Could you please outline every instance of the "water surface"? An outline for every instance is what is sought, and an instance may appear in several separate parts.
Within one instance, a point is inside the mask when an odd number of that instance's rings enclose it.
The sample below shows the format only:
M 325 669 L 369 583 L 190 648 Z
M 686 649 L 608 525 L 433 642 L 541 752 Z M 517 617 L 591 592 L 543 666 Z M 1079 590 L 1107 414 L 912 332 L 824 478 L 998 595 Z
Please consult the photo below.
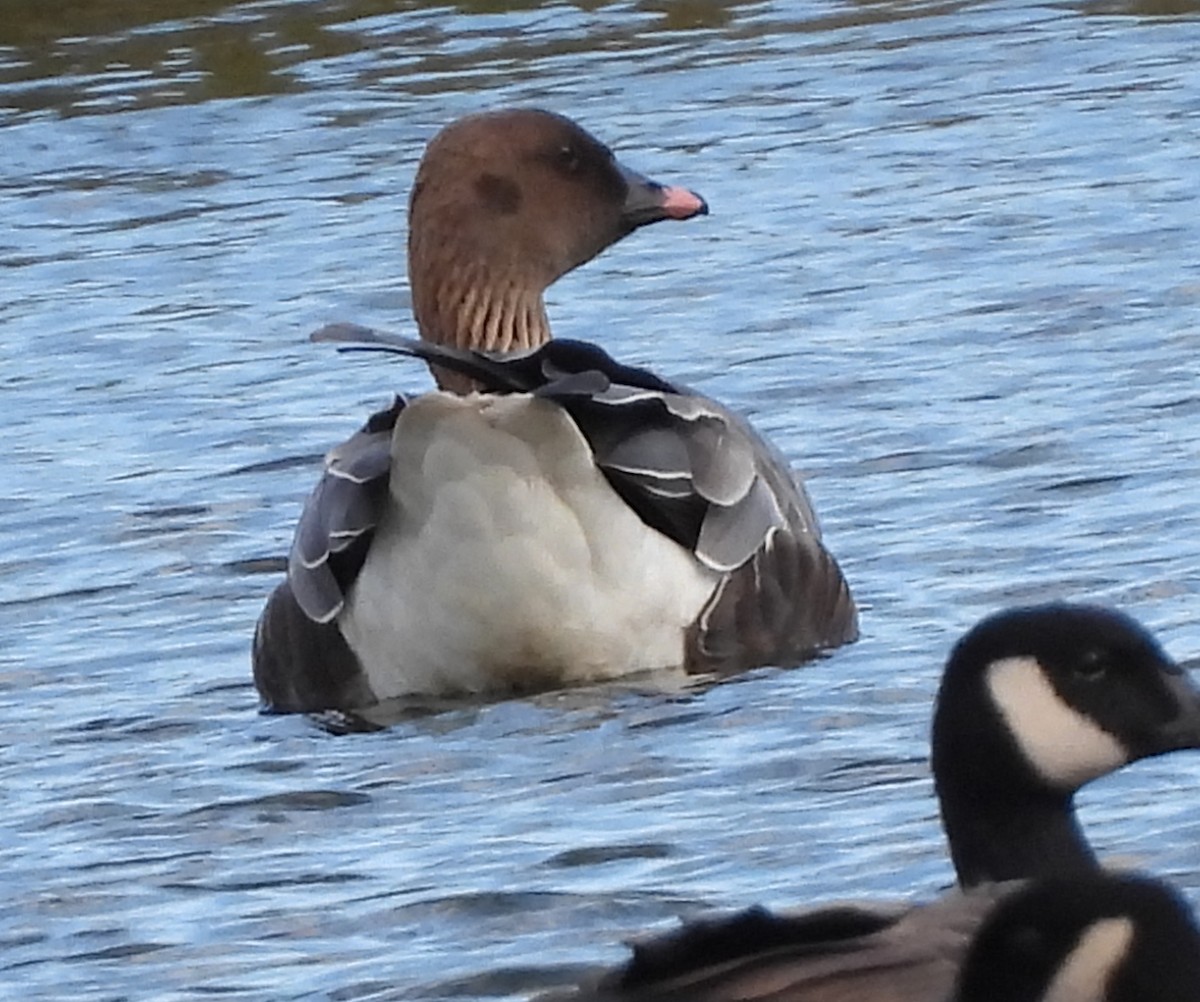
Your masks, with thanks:
M 97 2 L 62 6 L 10 1 L 0 28 L 1 397 L 7 422 L 0 500 L 0 846 L 9 865 L 0 916 L 0 972 L 21 998 L 276 1000 L 519 997 L 622 955 L 621 938 L 706 909 L 862 895 L 928 895 L 951 880 L 924 758 L 930 701 L 947 647 L 976 618 L 1004 604 L 1064 597 L 1116 603 L 1153 626 L 1175 655 L 1199 655 L 1200 295 L 1200 11 L 1190 2 L 459 3 Z M 641 232 L 551 290 L 554 327 L 696 385 L 751 415 L 807 473 L 828 536 L 863 604 L 863 641 L 801 671 L 759 671 L 707 690 L 601 689 L 447 709 L 374 734 L 334 736 L 304 718 L 260 718 L 249 676 L 248 641 L 323 453 L 393 391 L 428 385 L 419 367 L 307 344 L 308 331 L 332 319 L 410 330 L 404 268 L 405 200 L 420 148 L 440 125 L 463 113 L 509 103 L 544 105 L 577 117 L 641 170 L 704 192 L 711 217 Z M 1083 795 L 1085 822 L 1101 852 L 1170 876 L 1200 905 L 1199 759 L 1186 756 L 1139 765 Z

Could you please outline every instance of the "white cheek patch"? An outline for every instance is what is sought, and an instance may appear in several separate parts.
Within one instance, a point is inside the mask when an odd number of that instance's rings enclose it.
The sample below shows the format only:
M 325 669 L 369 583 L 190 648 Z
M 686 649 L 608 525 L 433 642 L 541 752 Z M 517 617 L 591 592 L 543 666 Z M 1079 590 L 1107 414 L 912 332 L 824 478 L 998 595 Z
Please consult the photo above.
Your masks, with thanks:
M 1041 1002 L 1092 1002 L 1106 997 L 1107 987 L 1116 971 L 1126 959 L 1134 934 L 1134 924 L 1127 918 L 1110 918 L 1096 921 L 1084 931 L 1076 945 L 1059 968 Z
M 1056 788 L 1074 790 L 1091 780 L 1110 773 L 1129 761 L 1129 755 L 1120 743 L 1083 714 L 1073 709 L 1059 697 L 1036 660 L 1030 657 L 1012 657 L 993 662 L 987 669 L 987 684 L 991 697 L 1027 761 L 1044 781 Z

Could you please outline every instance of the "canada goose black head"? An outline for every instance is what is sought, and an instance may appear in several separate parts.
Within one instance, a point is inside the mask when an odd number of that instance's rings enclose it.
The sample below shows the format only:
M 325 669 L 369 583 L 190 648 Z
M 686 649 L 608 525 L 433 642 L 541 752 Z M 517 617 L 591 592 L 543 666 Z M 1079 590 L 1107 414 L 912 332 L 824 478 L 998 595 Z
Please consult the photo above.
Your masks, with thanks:
M 1136 760 L 1184 748 L 1200 748 L 1200 691 L 1143 627 L 1127 615 L 1097 606 L 1058 603 L 1006 610 L 981 621 L 954 647 L 943 676 L 933 721 L 932 762 L 945 828 L 960 883 L 966 887 L 980 882 L 1094 870 L 1097 863 L 1074 817 L 1072 797 L 1082 785 Z
M 1098 874 L 1082 878 L 1048 879 L 1036 882 L 1000 902 L 983 925 L 968 952 L 953 1002 L 1196 1002 L 1200 997 L 1200 931 L 1190 910 L 1177 893 L 1163 883 L 1139 876 Z

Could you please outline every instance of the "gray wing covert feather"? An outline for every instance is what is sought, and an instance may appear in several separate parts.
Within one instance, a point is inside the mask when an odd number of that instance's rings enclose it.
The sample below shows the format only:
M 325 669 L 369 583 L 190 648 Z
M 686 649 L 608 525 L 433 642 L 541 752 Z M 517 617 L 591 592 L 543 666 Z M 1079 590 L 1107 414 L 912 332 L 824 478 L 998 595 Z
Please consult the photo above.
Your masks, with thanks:
M 304 505 L 288 558 L 288 578 L 295 601 L 309 618 L 318 623 L 332 622 L 342 609 L 348 589 L 361 568 L 373 532 L 385 507 L 391 466 L 391 440 L 394 423 L 405 403 L 399 396 L 390 408 L 373 415 L 364 427 L 327 454 L 324 473 Z
M 386 499 L 390 475 L 390 445 L 392 430 L 406 401 L 397 396 L 392 406 L 371 416 L 362 429 L 327 455 L 324 473 L 305 504 L 289 553 L 287 578 L 274 589 L 258 621 L 252 648 L 253 675 L 265 709 L 274 712 L 312 712 L 337 707 L 367 706 L 376 701 L 354 652 L 350 649 L 335 620 L 351 584 L 359 572 Z
M 587 407 L 567 398 L 563 402 L 596 452 L 599 467 L 643 521 L 691 549 L 703 564 L 726 575 L 689 633 L 685 668 L 692 672 L 733 672 L 757 665 L 794 665 L 857 637 L 857 612 L 847 583 L 837 563 L 821 542 L 820 528 L 807 492 L 779 453 L 742 418 L 699 394 L 631 389 L 615 385 L 589 396 Z

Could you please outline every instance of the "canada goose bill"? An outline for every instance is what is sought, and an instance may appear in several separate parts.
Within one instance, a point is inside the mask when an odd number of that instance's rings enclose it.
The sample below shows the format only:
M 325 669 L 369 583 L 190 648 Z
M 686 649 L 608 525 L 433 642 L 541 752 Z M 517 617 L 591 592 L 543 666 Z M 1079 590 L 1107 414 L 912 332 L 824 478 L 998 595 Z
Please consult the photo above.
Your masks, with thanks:
M 1073 795 L 1081 785 L 1139 759 L 1200 745 L 1200 692 L 1143 627 L 1126 615 L 1093 605 L 1051 604 L 1005 611 L 983 620 L 953 648 L 944 670 L 932 728 L 932 767 L 944 825 L 961 887 L 923 906 L 850 904 L 786 913 L 754 909 L 724 918 L 702 920 L 634 945 L 632 959 L 580 989 L 572 998 L 637 1002 L 758 1002 L 924 1002 L 950 998 L 967 945 L 991 909 L 1027 881 L 1055 878 L 1093 879 L 1102 871 L 1074 816 Z M 1032 995 L 1043 1002 L 1075 1002 L 1074 996 Z M 961 1002 L 992 1000 L 979 994 L 963 996 Z
M 857 610 L 842 572 L 824 545 L 810 499 L 786 460 L 739 415 L 677 383 L 617 362 L 592 344 L 552 341 L 542 294 L 552 282 L 642 226 L 707 214 L 706 201 L 685 188 L 660 184 L 621 165 L 606 146 L 569 119 L 540 110 L 511 109 L 473 115 L 449 125 L 430 142 L 418 170 L 409 205 L 408 270 L 419 340 L 403 348 L 427 361 L 441 391 L 395 401 L 327 455 L 324 472 L 298 519 L 285 580 L 271 595 L 257 625 L 253 646 L 254 677 L 265 711 L 354 710 L 405 697 L 498 696 L 590 683 L 653 671 L 722 673 L 764 665 L 793 666 L 857 637 Z M 353 325 L 340 325 L 378 344 L 389 337 Z
M 1200 934 L 1195 917 L 1179 895 L 1164 883 L 1141 876 L 1096 874 L 1092 876 L 1038 880 L 1007 897 L 989 914 L 969 948 L 952 1002 L 1197 1002 L 1200 998 Z

